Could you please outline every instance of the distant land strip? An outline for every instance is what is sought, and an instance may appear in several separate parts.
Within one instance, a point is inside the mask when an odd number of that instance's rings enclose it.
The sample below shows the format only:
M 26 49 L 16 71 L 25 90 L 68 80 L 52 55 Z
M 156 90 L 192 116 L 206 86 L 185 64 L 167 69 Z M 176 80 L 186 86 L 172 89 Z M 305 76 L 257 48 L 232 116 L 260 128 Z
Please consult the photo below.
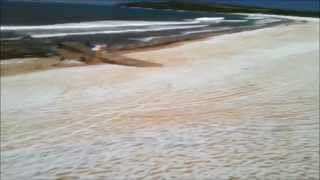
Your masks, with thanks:
M 320 11 L 316 12 L 299 11 L 289 10 L 282 10 L 278 9 L 264 8 L 248 6 L 234 5 L 220 4 L 202 4 L 190 3 L 176 2 L 172 2 L 168 1 L 170 2 L 135 2 L 123 4 L 124 5 L 128 7 L 154 8 L 155 9 L 169 9 L 178 10 L 197 11 L 214 12 L 223 13 L 261 13 L 265 14 L 286 15 L 294 16 L 311 17 L 320 17 Z

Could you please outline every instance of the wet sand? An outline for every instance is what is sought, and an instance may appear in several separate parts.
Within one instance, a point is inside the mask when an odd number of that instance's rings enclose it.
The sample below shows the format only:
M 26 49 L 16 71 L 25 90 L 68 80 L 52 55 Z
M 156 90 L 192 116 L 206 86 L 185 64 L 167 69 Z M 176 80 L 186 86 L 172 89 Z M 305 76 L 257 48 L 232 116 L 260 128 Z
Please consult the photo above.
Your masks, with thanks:
M 319 21 L 311 21 L 303 24 L 285 25 L 269 28 L 214 37 L 203 40 L 185 43 L 172 47 L 127 53 L 127 57 L 163 65 L 150 68 L 121 66 L 109 64 L 56 69 L 12 76 L 1 77 L 1 179 L 76 179 L 80 177 L 88 179 L 196 179 L 319 179 Z

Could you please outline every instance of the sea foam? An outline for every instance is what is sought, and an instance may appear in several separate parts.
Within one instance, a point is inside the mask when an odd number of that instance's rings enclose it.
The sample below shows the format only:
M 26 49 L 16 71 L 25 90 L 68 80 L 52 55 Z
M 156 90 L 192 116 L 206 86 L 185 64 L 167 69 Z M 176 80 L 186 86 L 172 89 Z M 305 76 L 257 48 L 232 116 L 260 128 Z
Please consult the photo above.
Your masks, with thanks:
M 32 34 L 31 37 L 36 38 L 43 38 L 58 37 L 65 36 L 86 35 L 105 34 L 119 34 L 124 33 L 141 32 L 160 31 L 168 30 L 185 29 L 200 28 L 208 26 L 206 25 L 196 25 L 194 26 L 171 26 L 159 28 L 147 29 L 135 29 L 119 30 L 115 30 L 99 31 L 81 32 L 60 33 L 56 33 L 40 34 Z
M 196 24 L 199 22 L 195 21 L 171 21 L 173 22 L 167 21 L 94 21 L 92 22 L 68 23 L 62 24 L 45 25 L 31 26 L 1 26 L 1 31 L 8 31 L 12 30 L 16 31 L 21 30 L 56 30 L 75 29 L 81 29 L 102 28 L 123 27 L 144 26 L 167 25 L 179 25 Z

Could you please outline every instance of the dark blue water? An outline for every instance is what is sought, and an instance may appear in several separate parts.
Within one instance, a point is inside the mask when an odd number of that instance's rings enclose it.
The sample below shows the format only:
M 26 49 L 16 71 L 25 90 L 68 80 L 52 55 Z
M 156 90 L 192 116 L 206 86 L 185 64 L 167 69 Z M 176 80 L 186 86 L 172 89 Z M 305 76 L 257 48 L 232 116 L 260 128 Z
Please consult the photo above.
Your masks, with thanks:
M 174 1 L 182 2 L 201 3 L 220 3 L 238 5 L 242 5 L 259 7 L 272 8 L 287 10 L 305 11 L 314 12 L 319 12 L 320 10 L 320 0 L 171 0 Z M 75 4 L 79 3 L 84 4 L 97 4 L 101 5 L 106 4 L 116 4 L 121 3 L 139 1 L 143 1 L 141 0 L 19 0 L 17 1 L 46 2 L 71 3 Z M 162 1 L 171 1 L 169 0 L 142 0 L 145 1 L 149 1 L 153 2 Z M 3 1 L 14 1 L 12 0 L 0 0 Z
M 192 19 L 205 16 L 210 17 L 220 16 L 222 15 L 211 13 L 180 12 L 174 11 L 151 10 L 145 9 L 139 9 L 116 6 L 99 5 L 77 4 L 48 3 L 20 2 L 7 2 L 3 1 L 1 8 L 1 24 L 8 25 L 33 25 L 54 24 L 89 21 L 110 20 L 134 20 L 157 21 L 177 21 L 185 19 Z M 233 17 L 229 15 L 224 15 L 227 17 Z
M 320 1 L 318 0 L 195 0 L 175 0 L 177 1 L 184 2 L 209 3 L 207 4 L 214 3 L 219 3 L 237 5 L 242 5 L 258 7 L 273 8 L 285 10 L 307 11 L 312 12 L 319 12 L 320 10 Z
M 260 28 L 275 24 L 282 23 L 287 20 L 271 18 L 266 19 L 264 18 L 252 18 L 242 15 L 233 15 L 221 13 L 197 12 L 169 10 L 164 10 L 133 8 L 98 4 L 75 3 L 59 3 L 11 2 L 4 2 L 1 7 L 1 32 L 0 41 L 7 43 L 13 49 L 17 47 L 24 50 L 26 56 L 32 54 L 39 55 L 27 46 L 21 47 L 25 42 L 29 42 L 30 46 L 33 47 L 35 43 L 46 43 L 46 46 L 54 47 L 62 42 L 70 41 L 79 42 L 91 46 L 95 44 L 107 44 L 109 49 L 122 49 L 140 47 L 178 41 L 197 37 L 201 37 L 219 33 L 234 32 L 251 28 Z M 17 56 L 12 56 L 15 52 L 7 54 L 6 58 L 12 58 Z M 45 45 L 37 45 L 41 47 Z

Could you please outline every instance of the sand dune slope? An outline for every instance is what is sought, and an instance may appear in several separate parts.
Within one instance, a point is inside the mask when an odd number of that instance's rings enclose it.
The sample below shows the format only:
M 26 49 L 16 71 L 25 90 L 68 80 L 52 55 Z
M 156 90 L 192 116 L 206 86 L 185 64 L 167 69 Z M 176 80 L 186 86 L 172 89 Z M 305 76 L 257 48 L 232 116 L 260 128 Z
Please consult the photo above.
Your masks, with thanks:
M 161 67 L 146 68 L 128 67 L 113 65 L 102 65 L 59 69 L 1 78 L 1 167 L 3 179 L 59 178 L 71 179 L 81 177 L 85 179 L 156 179 L 160 177 L 167 179 L 247 179 L 319 179 L 319 22 L 305 23 L 226 35 L 187 43 L 174 47 L 126 54 L 129 57 L 160 64 Z

